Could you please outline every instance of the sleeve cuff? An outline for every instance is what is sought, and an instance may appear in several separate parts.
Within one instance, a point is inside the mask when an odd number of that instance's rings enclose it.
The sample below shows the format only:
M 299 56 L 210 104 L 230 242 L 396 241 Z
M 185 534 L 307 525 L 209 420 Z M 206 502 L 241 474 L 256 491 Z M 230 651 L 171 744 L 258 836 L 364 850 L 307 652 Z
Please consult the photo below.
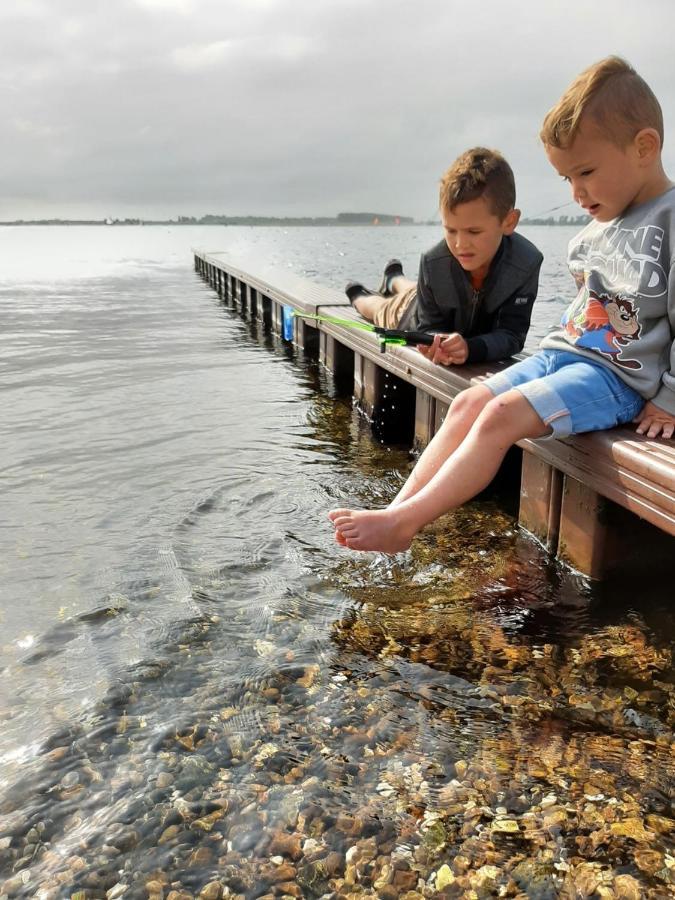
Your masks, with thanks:
M 487 358 L 488 352 L 488 348 L 486 343 L 482 337 L 473 337 L 466 339 L 466 341 L 468 348 L 468 353 L 467 362 L 471 363 L 478 362 L 484 362 Z
M 669 414 L 675 417 L 675 393 L 668 387 L 662 386 L 654 397 L 650 401 Z

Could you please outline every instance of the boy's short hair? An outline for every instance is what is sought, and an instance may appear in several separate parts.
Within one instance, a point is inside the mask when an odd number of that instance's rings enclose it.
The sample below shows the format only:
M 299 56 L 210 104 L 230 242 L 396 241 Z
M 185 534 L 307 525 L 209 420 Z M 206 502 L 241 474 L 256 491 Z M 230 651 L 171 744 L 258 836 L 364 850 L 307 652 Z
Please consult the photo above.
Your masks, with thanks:
M 586 69 L 572 82 L 559 101 L 546 115 L 540 134 L 543 143 L 563 150 L 575 140 L 583 117 L 590 119 L 602 132 L 606 138 L 622 148 L 626 147 L 642 128 L 653 128 L 658 132 L 662 146 L 664 138 L 663 115 L 660 105 L 652 90 L 628 62 L 617 56 L 608 56 Z
M 469 202 L 484 196 L 488 202 L 493 212 L 501 221 L 514 208 L 516 199 L 514 174 L 509 164 L 499 152 L 481 147 L 471 149 L 460 155 L 443 175 L 440 184 L 440 208 L 451 212 L 460 204 Z

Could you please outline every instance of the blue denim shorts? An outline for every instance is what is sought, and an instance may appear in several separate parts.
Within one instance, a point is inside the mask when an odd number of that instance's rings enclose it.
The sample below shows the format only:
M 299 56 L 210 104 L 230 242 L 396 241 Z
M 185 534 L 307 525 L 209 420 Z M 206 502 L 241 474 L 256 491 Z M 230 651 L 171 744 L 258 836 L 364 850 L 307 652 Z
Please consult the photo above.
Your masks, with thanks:
M 610 428 L 630 421 L 639 413 L 645 402 L 644 398 L 624 382 L 607 366 L 595 363 L 575 353 L 548 349 L 544 349 L 485 380 L 483 384 L 496 396 L 514 388 L 525 397 L 545 424 L 553 429 L 553 437 L 559 438 L 574 434 Z

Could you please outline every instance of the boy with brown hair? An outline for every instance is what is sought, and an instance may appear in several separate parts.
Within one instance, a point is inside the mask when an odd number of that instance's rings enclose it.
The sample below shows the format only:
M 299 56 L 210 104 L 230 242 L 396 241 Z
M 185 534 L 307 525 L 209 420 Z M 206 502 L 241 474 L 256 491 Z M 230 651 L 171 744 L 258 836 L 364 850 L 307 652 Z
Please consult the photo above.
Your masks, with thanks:
M 441 177 L 439 201 L 445 239 L 421 256 L 418 283 L 406 279 L 399 260 L 391 260 L 385 268 L 380 292 L 376 293 L 355 282 L 347 284 L 346 293 L 356 310 L 378 326 L 437 333 L 433 345 L 417 347 L 431 361 L 444 365 L 489 361 L 508 357 L 522 350 L 529 327 L 532 308 L 537 292 L 542 255 L 530 241 L 514 232 L 521 214 L 515 207 L 515 179 L 509 163 L 496 151 L 478 147 L 464 152 Z
M 420 528 L 479 493 L 493 478 L 508 448 L 523 438 L 559 437 L 636 421 L 638 432 L 671 439 L 675 430 L 675 271 L 671 264 L 675 250 L 675 187 L 665 174 L 661 159 L 663 128 L 661 108 L 651 89 L 627 62 L 612 55 L 582 72 L 546 117 L 540 134 L 550 163 L 571 186 L 573 197 L 594 219 L 570 242 L 569 265 L 578 287 L 578 295 L 564 315 L 559 328 L 543 339 L 540 352 L 458 395 L 441 428 L 425 450 L 403 488 L 387 509 L 376 511 L 333 510 L 330 514 L 338 542 L 351 549 L 396 552 L 406 549 Z

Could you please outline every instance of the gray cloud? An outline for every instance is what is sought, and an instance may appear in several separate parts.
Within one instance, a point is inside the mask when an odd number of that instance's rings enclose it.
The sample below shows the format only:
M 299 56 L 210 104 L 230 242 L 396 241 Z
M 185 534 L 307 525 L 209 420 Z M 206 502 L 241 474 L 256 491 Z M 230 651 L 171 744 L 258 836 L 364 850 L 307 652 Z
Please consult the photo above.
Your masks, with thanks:
M 0 16 L 0 88 L 5 108 L 0 124 L 3 165 L 0 174 L 0 218 L 41 215 L 171 215 L 208 212 L 330 215 L 346 209 L 368 209 L 426 217 L 434 214 L 438 176 L 461 150 L 479 143 L 500 148 L 515 167 L 521 206 L 528 215 L 568 201 L 567 191 L 550 169 L 536 138 L 542 117 L 577 71 L 610 52 L 625 55 L 649 81 L 662 102 L 666 118 L 666 163 L 674 161 L 675 126 L 671 39 L 675 13 L 668 0 L 631 4 L 517 0 L 472 4 L 440 0 L 200 0 L 3 0 Z

